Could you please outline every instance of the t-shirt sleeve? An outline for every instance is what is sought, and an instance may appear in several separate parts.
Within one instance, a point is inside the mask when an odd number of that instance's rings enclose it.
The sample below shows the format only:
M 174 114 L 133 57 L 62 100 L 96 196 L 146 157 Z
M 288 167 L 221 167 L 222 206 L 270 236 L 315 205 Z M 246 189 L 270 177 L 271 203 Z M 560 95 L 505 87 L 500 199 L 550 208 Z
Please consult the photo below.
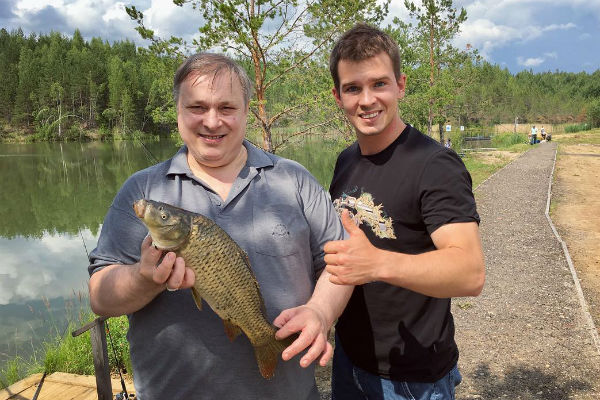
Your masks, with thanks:
M 344 231 L 339 217 L 334 208 L 329 195 L 312 175 L 311 176 L 307 171 L 300 181 L 300 191 L 304 207 L 304 214 L 310 228 L 310 243 L 313 261 L 313 267 L 317 277 L 325 267 L 324 254 L 323 248 L 326 242 L 333 240 L 339 240 L 343 239 Z
M 451 223 L 468 222 L 475 222 L 479 223 L 480 219 L 476 209 L 476 205 L 472 189 L 472 181 L 470 175 L 462 161 L 454 151 L 449 149 L 441 149 L 430 157 L 423 171 L 420 181 L 420 199 L 422 216 L 429 235 L 443 225 Z
M 89 262 L 88 271 L 90 275 L 106 266 L 114 264 L 133 264 L 139 260 L 141 243 L 149 231 L 135 214 L 133 208 L 133 202 L 144 197 L 143 191 L 139 182 L 139 175 L 134 175 L 126 181 L 115 197 L 105 217 L 96 248 L 89 255 Z

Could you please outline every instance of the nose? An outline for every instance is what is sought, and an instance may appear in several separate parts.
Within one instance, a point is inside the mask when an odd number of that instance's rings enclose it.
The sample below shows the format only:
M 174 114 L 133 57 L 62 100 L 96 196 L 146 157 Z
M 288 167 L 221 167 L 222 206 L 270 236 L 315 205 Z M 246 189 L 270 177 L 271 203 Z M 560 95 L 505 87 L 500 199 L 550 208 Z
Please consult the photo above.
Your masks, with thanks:
M 371 91 L 367 88 L 361 91 L 359 97 L 359 105 L 365 107 L 371 106 L 375 101 L 375 97 Z
M 220 117 L 218 112 L 216 109 L 210 108 L 204 115 L 203 121 L 202 121 L 204 126 L 209 130 L 213 130 L 218 129 L 221 123 Z

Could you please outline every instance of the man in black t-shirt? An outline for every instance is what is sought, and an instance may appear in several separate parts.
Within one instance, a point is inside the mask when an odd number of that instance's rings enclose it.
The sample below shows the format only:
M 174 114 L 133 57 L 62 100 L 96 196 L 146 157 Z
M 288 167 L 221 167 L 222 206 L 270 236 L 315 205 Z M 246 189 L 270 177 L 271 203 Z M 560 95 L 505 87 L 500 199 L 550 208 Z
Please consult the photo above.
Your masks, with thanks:
M 457 368 L 458 351 L 454 338 L 454 325 L 450 307 L 450 297 L 475 296 L 481 292 L 485 278 L 484 261 L 478 227 L 479 220 L 473 195 L 471 177 L 457 154 L 401 120 L 398 111 L 398 102 L 404 95 L 406 76 L 400 73 L 400 58 L 397 44 L 382 31 L 361 23 L 344 34 L 334 47 L 330 59 L 330 69 L 334 83 L 333 95 L 356 131 L 357 141 L 339 155 L 329 191 L 349 235 L 346 240 L 330 242 L 325 245 L 327 268 L 333 283 L 356 286 L 350 301 L 337 323 L 332 382 L 333 399 L 454 399 L 454 387 L 462 380 Z

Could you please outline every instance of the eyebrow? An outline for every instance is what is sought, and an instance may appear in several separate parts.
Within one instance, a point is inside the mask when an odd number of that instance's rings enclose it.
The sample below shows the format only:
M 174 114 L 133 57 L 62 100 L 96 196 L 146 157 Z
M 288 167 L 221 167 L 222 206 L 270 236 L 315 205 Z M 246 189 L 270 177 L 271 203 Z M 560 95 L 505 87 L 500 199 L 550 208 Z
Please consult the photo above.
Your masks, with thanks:
M 373 79 L 369 79 L 369 82 L 386 81 L 390 81 L 391 79 L 387 76 L 382 76 Z M 349 86 L 356 85 L 356 82 L 354 81 L 349 81 L 351 82 L 343 83 L 341 86 L 341 87 L 345 87 Z

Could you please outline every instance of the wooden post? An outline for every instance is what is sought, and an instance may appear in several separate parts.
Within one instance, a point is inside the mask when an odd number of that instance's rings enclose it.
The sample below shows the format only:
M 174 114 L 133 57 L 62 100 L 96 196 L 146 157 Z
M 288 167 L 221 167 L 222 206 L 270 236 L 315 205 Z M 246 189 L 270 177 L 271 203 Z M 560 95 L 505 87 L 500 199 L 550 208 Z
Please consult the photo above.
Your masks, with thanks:
M 77 330 L 72 332 L 72 336 L 77 336 L 90 329 L 90 335 L 95 373 L 98 400 L 112 400 L 112 388 L 107 347 L 106 334 L 104 322 L 108 317 L 99 317 L 90 323 Z

